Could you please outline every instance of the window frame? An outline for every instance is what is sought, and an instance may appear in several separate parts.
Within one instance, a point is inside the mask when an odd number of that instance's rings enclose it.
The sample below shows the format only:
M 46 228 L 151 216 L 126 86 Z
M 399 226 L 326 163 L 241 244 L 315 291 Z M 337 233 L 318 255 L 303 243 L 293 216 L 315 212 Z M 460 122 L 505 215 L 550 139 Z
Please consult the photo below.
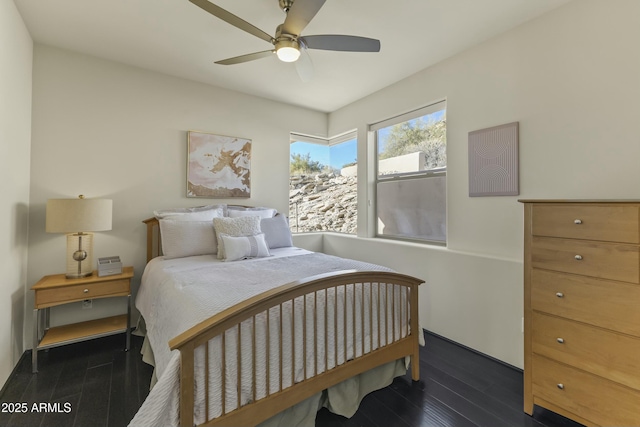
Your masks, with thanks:
M 290 145 L 297 142 L 301 142 L 321 145 L 330 148 L 339 144 L 353 140 L 358 140 L 358 133 L 357 129 L 353 129 L 346 132 L 342 133 L 330 138 L 318 137 L 294 132 L 290 132 Z M 356 222 L 356 228 L 353 234 L 342 231 L 332 230 L 321 230 L 321 232 L 329 232 L 357 236 L 358 232 L 357 219 Z M 312 233 L 315 231 L 295 231 L 291 230 L 292 234 L 303 234 Z M 356 168 L 359 161 L 358 162 L 357 148 L 356 151 Z M 358 176 L 356 174 L 356 189 L 357 189 Z M 356 208 L 356 219 L 359 214 L 358 210 Z M 356 198 L 360 197 L 357 190 L 356 191 Z M 291 157 L 291 149 L 289 153 Z M 291 171 L 289 175 L 291 178 Z
M 394 181 L 401 181 L 430 178 L 444 175 L 446 184 L 447 166 L 434 168 L 420 171 L 402 172 L 384 175 L 379 175 L 379 168 L 380 142 L 378 136 L 378 131 L 385 128 L 421 117 L 443 110 L 446 118 L 447 106 L 447 100 L 443 99 L 413 110 L 376 122 L 369 125 L 368 130 L 370 135 L 373 135 L 374 143 L 374 158 L 373 173 L 374 179 L 373 204 L 374 210 L 373 221 L 374 237 L 388 240 L 401 241 L 440 246 L 446 246 L 448 235 L 446 231 L 446 221 L 448 204 L 445 197 L 445 241 L 416 238 L 407 236 L 387 235 L 379 233 L 379 216 L 378 185 L 381 183 L 388 183 Z

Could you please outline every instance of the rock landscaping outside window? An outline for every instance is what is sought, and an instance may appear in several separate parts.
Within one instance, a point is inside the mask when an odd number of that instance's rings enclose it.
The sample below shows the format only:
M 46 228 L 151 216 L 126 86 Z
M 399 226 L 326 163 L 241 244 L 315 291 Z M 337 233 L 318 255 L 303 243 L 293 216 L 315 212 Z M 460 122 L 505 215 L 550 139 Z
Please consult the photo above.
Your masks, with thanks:
M 343 176 L 338 172 L 320 172 L 322 173 L 293 175 L 290 178 L 289 217 L 289 223 L 292 232 L 332 231 L 355 234 L 357 229 L 357 176 Z

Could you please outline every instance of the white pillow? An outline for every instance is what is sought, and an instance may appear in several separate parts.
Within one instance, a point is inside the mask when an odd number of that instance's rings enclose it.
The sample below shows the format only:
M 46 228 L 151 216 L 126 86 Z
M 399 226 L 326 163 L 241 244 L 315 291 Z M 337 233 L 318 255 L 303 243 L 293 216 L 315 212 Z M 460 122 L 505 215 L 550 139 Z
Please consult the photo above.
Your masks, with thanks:
M 221 240 L 220 248 L 224 248 L 225 257 L 222 259 L 225 261 L 233 261 L 243 259 L 261 257 L 266 257 L 271 255 L 266 243 L 264 234 L 259 234 L 251 236 L 235 237 L 224 234 L 220 234 Z
M 226 234 L 233 237 L 257 235 L 261 233 L 260 222 L 260 216 L 243 216 L 245 217 L 232 218 L 228 217 L 214 218 L 213 223 L 214 229 L 217 236 L 218 248 L 218 258 L 221 259 L 225 258 L 224 248 L 221 242 L 220 234 Z
M 281 214 L 278 214 L 272 218 L 263 218 L 260 223 L 261 229 L 265 236 L 265 239 L 270 249 L 273 249 L 283 247 L 289 247 L 293 246 L 292 237 L 288 222 L 285 216 Z
M 154 211 L 154 216 L 158 219 L 169 219 L 181 221 L 210 221 L 216 217 L 223 217 L 226 213 L 226 204 L 219 204 L 217 205 L 210 205 L 197 207 L 183 208 L 178 208 Z
M 159 220 L 161 236 L 162 248 L 164 257 L 168 259 L 207 254 L 215 254 L 217 251 L 217 242 L 215 236 L 213 225 L 211 221 L 189 221 L 170 219 L 163 219 Z
M 231 206 L 227 210 L 229 217 L 235 218 L 243 216 L 258 216 L 261 218 L 270 218 L 275 216 L 278 210 L 271 208 L 260 207 L 250 208 L 245 208 L 241 207 Z

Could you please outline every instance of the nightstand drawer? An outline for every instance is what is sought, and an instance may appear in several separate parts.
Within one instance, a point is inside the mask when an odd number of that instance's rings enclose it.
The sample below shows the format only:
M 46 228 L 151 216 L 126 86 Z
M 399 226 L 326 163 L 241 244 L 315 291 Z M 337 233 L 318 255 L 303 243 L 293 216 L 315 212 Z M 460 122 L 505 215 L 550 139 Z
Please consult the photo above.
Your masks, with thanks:
M 639 283 L 640 261 L 640 247 L 633 245 L 628 245 L 564 239 L 539 237 L 532 237 L 531 252 L 532 267 L 537 268 L 577 274 L 633 283 Z
M 602 206 L 568 205 L 537 205 L 533 206 L 532 234 L 538 236 L 558 237 L 628 243 L 639 243 L 639 211 L 637 206 Z
M 640 426 L 640 392 L 636 391 L 602 378 L 553 361 L 541 356 L 533 355 L 533 395 L 535 404 L 537 398 L 542 399 L 601 426 Z
M 39 308 L 56 305 L 60 303 L 66 303 L 88 299 L 120 295 L 125 296 L 129 294 L 130 290 L 130 279 L 122 279 L 118 280 L 74 285 L 39 290 L 36 294 L 36 306 Z
M 535 310 L 622 332 L 628 334 L 640 337 L 640 286 L 632 284 L 611 281 L 543 270 L 533 269 L 531 273 L 531 306 Z
M 532 346 L 533 352 L 603 377 L 640 391 L 640 339 L 572 321 L 535 312 L 532 317 L 533 321 L 532 330 Z

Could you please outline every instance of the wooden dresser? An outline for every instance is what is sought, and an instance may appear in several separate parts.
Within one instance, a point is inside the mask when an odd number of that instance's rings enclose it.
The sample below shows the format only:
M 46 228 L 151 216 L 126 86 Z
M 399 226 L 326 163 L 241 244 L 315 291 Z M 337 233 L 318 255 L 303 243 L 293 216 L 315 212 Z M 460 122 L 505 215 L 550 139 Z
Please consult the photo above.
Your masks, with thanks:
M 531 415 L 535 404 L 587 425 L 602 426 L 640 426 L 640 201 L 622 201 L 520 200 L 524 205 L 524 329 L 524 411 Z

